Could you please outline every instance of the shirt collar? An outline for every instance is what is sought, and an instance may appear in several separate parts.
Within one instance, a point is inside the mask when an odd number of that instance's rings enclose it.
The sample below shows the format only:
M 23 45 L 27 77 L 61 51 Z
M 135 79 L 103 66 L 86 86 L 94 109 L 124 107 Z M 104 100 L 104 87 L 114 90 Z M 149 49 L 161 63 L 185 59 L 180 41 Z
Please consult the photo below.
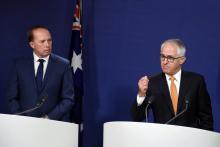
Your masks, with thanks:
M 43 58 L 39 58 L 35 53 L 36 52 L 33 52 L 34 62 L 38 62 L 39 59 L 44 59 L 47 63 L 49 59 L 49 57 L 50 55 L 47 56 Z
M 180 69 L 177 73 L 172 76 L 176 79 L 175 80 L 179 82 L 181 78 L 181 76 L 182 70 Z M 170 75 L 166 74 L 165 75 L 167 80 L 171 79 L 170 78 Z

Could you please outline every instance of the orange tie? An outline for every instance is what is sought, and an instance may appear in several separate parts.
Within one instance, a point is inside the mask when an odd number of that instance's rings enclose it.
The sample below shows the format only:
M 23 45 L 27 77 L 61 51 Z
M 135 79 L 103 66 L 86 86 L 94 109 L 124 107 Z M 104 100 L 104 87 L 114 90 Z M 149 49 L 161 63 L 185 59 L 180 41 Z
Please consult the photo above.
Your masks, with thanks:
M 173 107 L 175 114 L 176 116 L 177 108 L 178 98 L 177 89 L 175 83 L 174 84 L 175 77 L 171 76 L 170 78 L 171 82 L 170 89 L 170 93 L 172 101 Z

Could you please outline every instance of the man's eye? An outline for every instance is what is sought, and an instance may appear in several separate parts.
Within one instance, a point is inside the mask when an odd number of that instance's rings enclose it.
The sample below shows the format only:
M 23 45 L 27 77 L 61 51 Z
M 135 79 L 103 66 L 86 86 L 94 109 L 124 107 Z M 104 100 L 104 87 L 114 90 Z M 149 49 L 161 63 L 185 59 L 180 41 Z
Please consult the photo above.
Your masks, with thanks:
M 174 59 L 174 57 L 168 56 L 167 59 Z

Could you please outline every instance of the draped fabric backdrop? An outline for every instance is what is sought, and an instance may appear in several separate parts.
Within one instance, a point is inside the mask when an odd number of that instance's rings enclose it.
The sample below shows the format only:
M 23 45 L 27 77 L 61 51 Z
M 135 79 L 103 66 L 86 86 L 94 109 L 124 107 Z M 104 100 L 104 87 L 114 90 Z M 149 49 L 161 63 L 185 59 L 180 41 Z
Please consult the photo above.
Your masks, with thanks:
M 140 77 L 146 74 L 150 76 L 161 71 L 159 59 L 160 49 L 160 44 L 165 40 L 169 38 L 181 38 L 185 43 L 187 47 L 187 61 L 183 69 L 194 71 L 204 75 L 206 80 L 207 86 L 211 96 L 215 125 L 215 131 L 220 132 L 220 42 L 220 1 L 214 0 L 187 0 L 183 1 L 179 0 L 90 0 L 84 0 L 83 6 L 84 30 L 84 54 L 83 58 L 84 68 L 84 92 L 85 94 L 83 103 L 84 111 L 83 115 L 84 119 L 84 143 L 85 147 L 102 147 L 103 122 L 114 121 L 120 120 L 125 121 L 131 121 L 130 108 L 136 96 L 137 90 L 137 82 Z
M 215 125 L 215 131 L 220 132 L 220 43 L 220 2 L 216 0 L 196 0 L 192 1 L 188 0 L 183 1 L 178 0 L 83 0 L 83 35 L 83 76 L 84 96 L 82 100 L 83 110 L 83 147 L 102 147 L 103 123 L 110 121 L 131 121 L 131 116 L 130 107 L 136 96 L 137 90 L 137 82 L 140 77 L 146 74 L 151 76 L 160 71 L 159 55 L 160 45 L 163 40 L 170 38 L 180 38 L 186 43 L 187 49 L 187 61 L 183 68 L 189 70 L 203 74 L 206 80 L 207 86 L 211 96 Z M 32 0 L 2 0 L 0 3 L 0 16 L 1 20 L 0 27 L 1 36 L 0 41 L 0 68 L 0 113 L 8 113 L 7 104 L 5 97 L 5 91 L 10 73 L 11 62 L 14 58 L 29 54 L 32 50 L 28 46 L 26 35 L 26 31 L 32 26 L 38 24 L 47 26 L 50 30 L 53 36 L 53 52 L 67 58 L 71 56 L 70 42 L 71 38 L 73 11 L 75 7 L 75 0 L 40 0 L 36 1 Z

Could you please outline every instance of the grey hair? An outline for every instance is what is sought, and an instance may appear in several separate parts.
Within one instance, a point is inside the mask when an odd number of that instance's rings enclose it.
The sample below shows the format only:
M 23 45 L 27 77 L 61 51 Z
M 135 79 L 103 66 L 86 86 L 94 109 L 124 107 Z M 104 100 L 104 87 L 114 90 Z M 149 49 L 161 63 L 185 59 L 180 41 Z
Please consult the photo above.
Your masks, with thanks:
M 169 39 L 165 41 L 164 41 L 161 46 L 161 49 L 164 47 L 165 43 L 173 43 L 177 45 L 178 46 L 177 53 L 177 54 L 181 56 L 185 56 L 186 52 L 186 48 L 184 43 L 182 43 L 184 42 L 179 39 Z

